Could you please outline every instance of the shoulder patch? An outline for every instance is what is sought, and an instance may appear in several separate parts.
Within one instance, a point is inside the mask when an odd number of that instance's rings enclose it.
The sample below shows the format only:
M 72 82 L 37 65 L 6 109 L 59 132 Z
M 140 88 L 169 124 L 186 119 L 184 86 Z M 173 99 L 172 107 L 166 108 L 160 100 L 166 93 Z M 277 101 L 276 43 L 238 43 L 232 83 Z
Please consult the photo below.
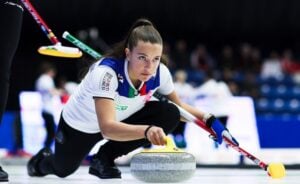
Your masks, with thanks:
M 107 91 L 111 90 L 109 88 L 111 80 L 113 76 L 113 75 L 107 72 L 104 74 L 104 75 L 103 79 L 100 85 L 102 91 Z

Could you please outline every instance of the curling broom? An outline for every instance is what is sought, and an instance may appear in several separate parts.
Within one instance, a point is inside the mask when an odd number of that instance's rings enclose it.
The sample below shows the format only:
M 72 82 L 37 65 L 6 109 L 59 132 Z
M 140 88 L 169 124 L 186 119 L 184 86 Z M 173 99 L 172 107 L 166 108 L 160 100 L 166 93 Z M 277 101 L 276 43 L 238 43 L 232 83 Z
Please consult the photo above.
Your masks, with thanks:
M 238 146 L 229 139 L 223 135 L 223 139 L 226 143 L 229 146 L 244 156 L 248 158 L 254 162 L 257 165 L 264 170 L 267 171 L 268 175 L 275 179 L 279 179 L 284 177 L 286 174 L 284 165 L 281 163 L 273 163 L 267 164 L 262 161 L 239 146 Z M 205 123 L 196 118 L 196 117 L 184 109 L 173 102 L 172 102 L 165 97 L 155 92 L 154 97 L 155 97 L 160 100 L 167 101 L 170 103 L 174 104 L 179 110 L 182 117 L 187 120 L 196 124 L 209 133 L 214 136 L 216 136 L 212 129 L 208 128 L 205 124 Z
M 47 46 L 43 46 L 39 47 L 38 52 L 41 54 L 52 56 L 60 57 L 73 58 L 78 58 L 82 56 L 82 52 L 77 48 L 71 47 L 62 46 L 61 42 L 60 42 L 45 22 L 38 13 L 29 0 L 21 0 L 25 7 L 30 13 L 33 17 L 34 19 L 41 28 L 43 32 L 47 35 L 48 39 L 52 42 L 53 45 Z

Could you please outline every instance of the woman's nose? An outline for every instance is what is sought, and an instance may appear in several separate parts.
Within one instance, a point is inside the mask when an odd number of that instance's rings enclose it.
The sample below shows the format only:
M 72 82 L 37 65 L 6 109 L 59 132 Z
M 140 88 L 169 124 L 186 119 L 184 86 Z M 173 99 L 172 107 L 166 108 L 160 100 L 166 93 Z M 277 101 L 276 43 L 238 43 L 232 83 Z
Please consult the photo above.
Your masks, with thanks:
M 155 65 L 154 61 L 153 63 L 152 60 L 148 59 L 145 66 L 148 68 L 153 68 Z

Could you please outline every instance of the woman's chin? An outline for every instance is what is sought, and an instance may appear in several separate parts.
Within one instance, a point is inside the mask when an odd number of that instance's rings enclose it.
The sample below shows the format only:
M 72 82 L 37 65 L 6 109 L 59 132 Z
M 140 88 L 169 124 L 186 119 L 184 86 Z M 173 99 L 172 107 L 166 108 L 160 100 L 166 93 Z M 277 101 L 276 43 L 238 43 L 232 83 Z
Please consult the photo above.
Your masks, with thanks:
M 140 81 L 144 82 L 148 81 L 151 77 L 152 76 L 142 76 L 140 79 Z

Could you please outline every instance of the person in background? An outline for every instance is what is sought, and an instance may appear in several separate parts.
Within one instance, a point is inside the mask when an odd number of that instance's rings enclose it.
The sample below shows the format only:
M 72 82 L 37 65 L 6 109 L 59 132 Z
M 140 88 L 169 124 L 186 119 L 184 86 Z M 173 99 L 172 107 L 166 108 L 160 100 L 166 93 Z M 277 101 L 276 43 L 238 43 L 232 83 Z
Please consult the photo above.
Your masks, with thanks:
M 172 68 L 177 70 L 178 69 L 191 69 L 190 58 L 190 53 L 189 53 L 187 44 L 186 40 L 182 39 L 180 39 L 176 41 L 175 45 L 173 50 L 172 51 L 171 49 L 170 58 L 172 62 Z
M 2 117 L 5 110 L 6 105 L 8 96 L 9 84 L 10 73 L 12 61 L 19 42 L 20 35 L 22 23 L 23 13 L 23 9 L 20 5 L 18 0 L 0 0 L 0 23 L 1 27 L 0 32 L 0 122 L 2 121 Z M 8 181 L 8 174 L 0 167 L 0 182 L 4 182 Z
M 207 50 L 206 46 L 202 44 L 198 44 L 194 50 L 192 51 L 190 59 L 190 64 L 192 68 L 196 71 L 204 73 L 208 71 L 209 71 L 213 70 L 215 66 L 215 62 L 214 60 Z
M 192 105 L 192 103 L 194 95 L 194 90 L 193 86 L 188 83 L 187 82 L 187 73 L 183 70 L 177 70 L 174 75 L 174 88 L 180 99 L 184 102 L 188 104 Z M 177 147 L 181 148 L 185 148 L 187 145 L 184 134 L 185 128 L 185 123 L 180 123 L 172 133 L 173 134 L 175 143 Z
M 50 63 L 46 62 L 45 62 L 41 64 L 40 69 L 40 75 L 36 81 L 35 87 L 37 91 L 41 94 L 43 106 L 42 104 L 42 116 L 44 120 L 47 135 L 44 144 L 45 147 L 50 148 L 52 143 L 53 142 L 55 133 L 56 125 L 54 118 L 54 98 L 59 97 L 62 95 L 63 91 L 59 89 L 56 88 L 54 79 L 56 75 L 56 69 L 54 65 Z
M 260 74 L 263 79 L 274 78 L 279 80 L 283 79 L 284 75 L 280 58 L 279 54 L 275 51 L 274 50 L 270 52 L 269 57 L 264 60 L 262 66 L 261 72 Z
M 58 80 L 58 84 L 57 88 L 61 90 L 61 100 L 62 104 L 65 104 L 68 100 L 69 98 L 76 89 L 78 87 L 78 83 L 72 81 L 68 81 L 66 77 L 64 76 L 60 76 Z
M 199 86 L 195 88 L 194 93 L 194 99 L 197 101 L 194 104 L 214 114 L 226 128 L 227 122 L 230 112 L 227 107 L 228 107 L 228 99 L 232 97 L 233 95 L 230 90 L 229 86 L 225 82 L 221 81 L 218 81 L 215 79 L 212 71 L 208 71 L 205 78 L 203 83 Z M 215 143 L 215 146 L 218 147 L 218 143 Z

